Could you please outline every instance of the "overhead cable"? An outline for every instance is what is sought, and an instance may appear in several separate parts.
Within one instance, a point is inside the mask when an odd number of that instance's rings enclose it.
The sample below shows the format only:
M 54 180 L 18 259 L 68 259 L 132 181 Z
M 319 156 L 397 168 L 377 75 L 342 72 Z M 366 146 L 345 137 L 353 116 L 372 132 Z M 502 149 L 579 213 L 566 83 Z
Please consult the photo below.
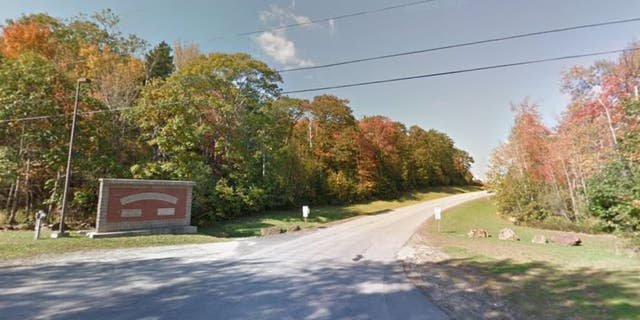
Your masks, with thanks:
M 312 66 L 300 67 L 278 70 L 279 73 L 326 68 L 369 61 L 399 57 L 443 50 L 483 44 L 503 41 L 542 35 L 582 29 L 592 28 L 604 26 L 634 22 L 639 22 L 640 18 L 630 18 L 632 19 L 617 20 L 597 23 L 574 26 L 547 30 L 514 35 L 462 43 L 411 51 L 401 52 L 391 54 L 375 56 L 350 60 L 346 60 L 332 63 Z
M 345 84 L 321 87 L 304 89 L 291 90 L 282 92 L 282 94 L 302 93 L 304 92 L 323 91 L 327 90 L 362 86 L 410 80 L 435 77 L 456 74 L 466 73 L 486 70 L 503 68 L 548 62 L 603 55 L 631 51 L 640 50 L 640 48 L 629 48 L 627 49 L 613 50 L 582 54 L 571 55 L 551 58 L 539 59 L 510 63 L 487 66 L 441 72 L 411 76 L 378 80 Z

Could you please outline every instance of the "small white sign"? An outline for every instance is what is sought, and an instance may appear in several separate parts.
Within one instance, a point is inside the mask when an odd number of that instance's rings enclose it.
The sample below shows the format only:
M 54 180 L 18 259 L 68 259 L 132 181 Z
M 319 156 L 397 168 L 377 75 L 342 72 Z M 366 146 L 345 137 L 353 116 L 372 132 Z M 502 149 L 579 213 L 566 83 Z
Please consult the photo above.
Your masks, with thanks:
M 310 212 L 310 210 L 308 206 L 303 206 L 302 208 L 302 212 L 303 218 L 307 218 Z
M 437 207 L 435 208 L 434 209 L 435 219 L 437 220 L 441 220 L 441 208 Z

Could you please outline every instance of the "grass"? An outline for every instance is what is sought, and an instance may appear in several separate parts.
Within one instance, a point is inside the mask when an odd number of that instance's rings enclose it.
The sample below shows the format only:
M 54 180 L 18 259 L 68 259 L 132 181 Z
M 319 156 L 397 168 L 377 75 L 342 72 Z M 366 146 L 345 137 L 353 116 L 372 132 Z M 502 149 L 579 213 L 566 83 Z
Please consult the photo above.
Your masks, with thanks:
M 42 231 L 40 240 L 34 241 L 34 231 L 4 231 L 0 233 L 0 261 L 32 257 L 45 254 L 58 254 L 66 252 L 86 250 L 107 249 L 169 245 L 204 243 L 225 241 L 222 239 L 203 234 L 183 235 L 155 235 L 113 238 L 94 239 L 90 239 L 83 235 L 71 231 L 69 237 L 56 239 L 50 238 L 51 231 Z
M 411 193 L 394 200 L 380 200 L 344 206 L 329 206 L 311 207 L 310 215 L 306 224 L 302 221 L 301 209 L 282 211 L 271 211 L 260 215 L 241 218 L 201 229 L 208 234 L 236 237 L 259 236 L 262 228 L 272 227 L 276 226 L 285 229 L 297 225 L 303 228 L 316 228 L 333 222 L 364 215 L 371 215 L 422 202 L 461 193 L 482 190 L 478 187 L 441 187 Z
M 361 215 L 370 215 L 428 200 L 439 198 L 454 194 L 480 190 L 476 187 L 453 187 L 433 189 L 412 193 L 398 199 L 389 201 L 376 201 L 346 206 L 326 206 L 311 208 L 310 216 L 306 225 L 302 221 L 300 212 L 296 210 L 268 212 L 258 216 L 247 217 L 217 224 L 211 227 L 199 228 L 199 233 L 194 235 L 158 235 L 112 238 L 89 239 L 84 236 L 72 232 L 70 238 L 50 239 L 50 232 L 43 231 L 39 241 L 33 241 L 34 231 L 10 231 L 0 232 L 0 261 L 38 256 L 44 254 L 58 254 L 72 251 L 168 245 L 204 243 L 222 241 L 229 237 L 236 237 L 259 236 L 262 228 L 277 226 L 285 229 L 291 226 L 298 225 L 304 228 L 316 228 L 327 224 Z
M 497 216 L 494 203 L 490 198 L 467 203 L 444 212 L 441 224 L 441 233 L 437 232 L 436 223 L 430 222 L 427 228 L 427 237 L 429 244 L 447 253 L 451 259 L 437 263 L 452 279 L 463 277 L 475 281 L 507 302 L 508 308 L 515 312 L 516 318 L 577 319 L 640 319 L 640 259 L 625 254 L 625 241 L 610 235 L 594 235 L 580 234 L 583 244 L 577 247 L 571 247 L 554 244 L 533 244 L 530 239 L 538 233 L 548 237 L 559 232 L 542 229 L 515 226 Z M 498 231 L 506 226 L 512 229 L 520 236 L 520 241 L 502 241 L 497 238 Z M 466 234 L 471 228 L 485 228 L 493 237 L 482 239 L 470 239 Z

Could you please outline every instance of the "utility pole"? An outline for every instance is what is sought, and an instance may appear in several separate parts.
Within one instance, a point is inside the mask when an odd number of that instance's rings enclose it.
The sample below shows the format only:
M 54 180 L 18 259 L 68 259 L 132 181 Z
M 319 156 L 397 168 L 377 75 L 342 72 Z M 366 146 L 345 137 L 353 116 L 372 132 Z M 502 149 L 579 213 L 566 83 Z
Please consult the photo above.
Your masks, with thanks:
M 65 183 L 63 193 L 62 206 L 60 218 L 59 231 L 51 234 L 51 238 L 57 238 L 66 237 L 64 221 L 66 213 L 67 207 L 68 192 L 71 175 L 72 165 L 73 147 L 76 123 L 77 119 L 77 113 L 81 83 L 90 83 L 90 80 L 86 78 L 78 78 L 76 85 L 76 91 L 70 137 L 68 150 L 68 154 L 65 178 Z

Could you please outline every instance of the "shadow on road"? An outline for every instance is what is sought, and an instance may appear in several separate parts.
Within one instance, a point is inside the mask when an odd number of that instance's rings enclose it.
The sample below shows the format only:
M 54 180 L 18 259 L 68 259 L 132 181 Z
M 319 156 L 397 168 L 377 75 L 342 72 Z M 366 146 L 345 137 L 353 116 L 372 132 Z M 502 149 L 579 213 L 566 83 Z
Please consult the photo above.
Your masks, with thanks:
M 63 265 L 23 267 L 0 270 L 0 316 L 9 319 L 170 319 L 368 319 L 375 315 L 384 318 L 411 319 L 431 318 L 429 312 L 439 315 L 441 311 L 429 305 L 423 310 L 395 310 L 393 316 L 385 317 L 390 312 L 386 307 L 388 302 L 401 303 L 407 299 L 407 294 L 423 296 L 409 284 L 399 264 L 387 264 L 368 261 L 348 262 L 321 262 L 302 269 L 288 266 L 287 262 L 241 260 L 237 262 L 212 261 L 203 256 L 201 260 L 172 258 L 117 262 L 68 263 Z

